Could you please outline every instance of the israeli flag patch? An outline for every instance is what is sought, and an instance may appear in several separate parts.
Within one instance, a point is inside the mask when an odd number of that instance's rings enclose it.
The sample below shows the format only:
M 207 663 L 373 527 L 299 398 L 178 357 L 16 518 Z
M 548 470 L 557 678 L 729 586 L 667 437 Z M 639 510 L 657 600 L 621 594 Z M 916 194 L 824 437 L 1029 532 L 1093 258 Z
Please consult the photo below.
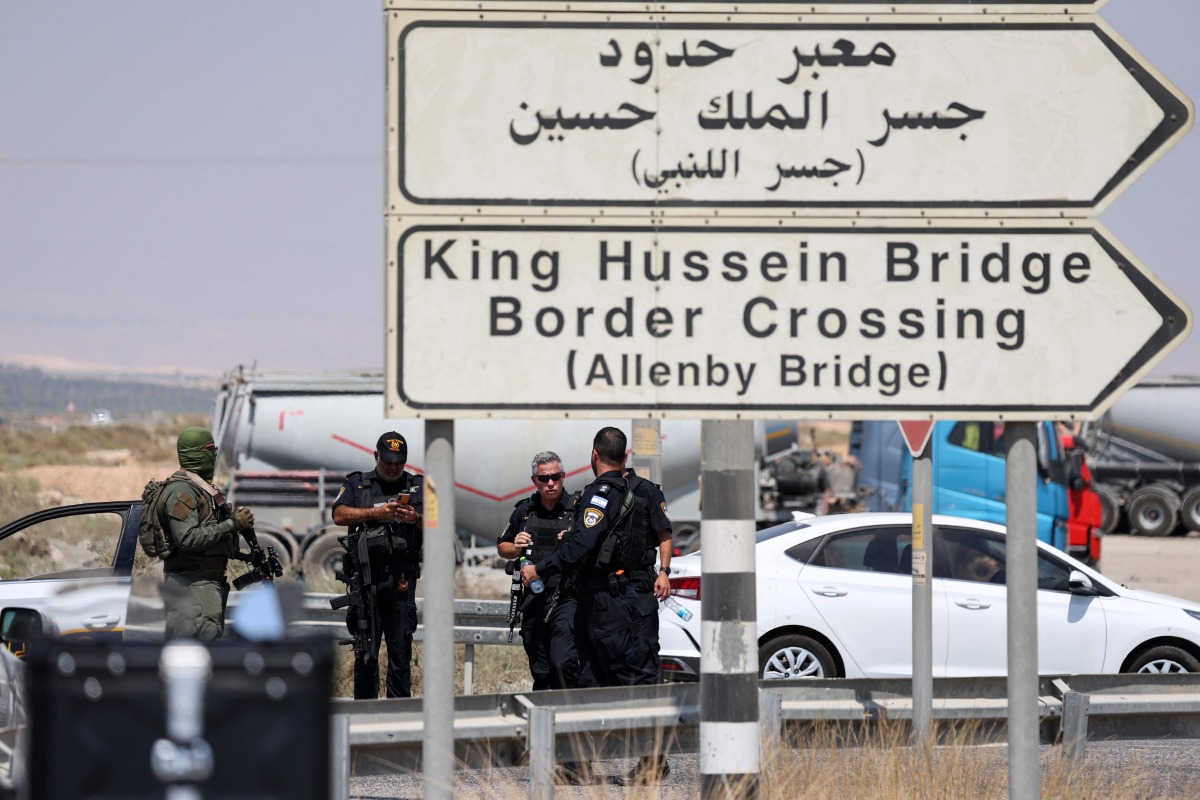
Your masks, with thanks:
M 592 498 L 591 504 L 599 507 L 603 509 L 607 507 L 608 499 L 603 497 L 596 496 Z

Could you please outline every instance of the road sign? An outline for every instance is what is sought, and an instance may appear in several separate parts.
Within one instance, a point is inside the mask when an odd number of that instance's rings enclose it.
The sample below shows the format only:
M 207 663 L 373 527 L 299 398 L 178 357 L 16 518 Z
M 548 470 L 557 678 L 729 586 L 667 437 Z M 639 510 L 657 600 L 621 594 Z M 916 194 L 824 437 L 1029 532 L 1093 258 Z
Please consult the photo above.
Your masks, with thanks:
M 897 424 L 911 455 L 915 458 L 920 457 L 929 441 L 935 423 L 931 420 L 899 420 Z M 914 525 L 916 525 L 916 512 L 914 508 Z
M 1059 23 L 979 22 L 978 15 L 935 24 L 928 16 L 890 17 L 883 23 L 739 23 L 711 13 L 699 22 L 614 22 L 598 15 L 576 23 L 525 18 L 490 20 L 446 13 L 436 20 L 389 14 L 389 47 L 394 78 L 389 81 L 389 214 L 444 213 L 448 206 L 505 213 L 537 207 L 722 209 L 722 213 L 760 214 L 775 207 L 817 213 L 909 213 L 914 206 L 981 215 L 988 210 L 1097 212 L 1190 127 L 1193 114 L 1188 101 L 1098 18 Z
M 921 227 L 721 227 L 710 225 L 488 225 L 408 219 L 389 227 L 388 320 L 399 320 L 388 340 L 388 416 L 618 416 L 623 414 L 711 418 L 792 418 L 827 414 L 844 419 L 904 417 L 1042 419 L 1051 416 L 1093 418 L 1185 336 L 1191 325 L 1189 310 L 1099 227 L 1024 224 L 1019 228 L 942 223 Z

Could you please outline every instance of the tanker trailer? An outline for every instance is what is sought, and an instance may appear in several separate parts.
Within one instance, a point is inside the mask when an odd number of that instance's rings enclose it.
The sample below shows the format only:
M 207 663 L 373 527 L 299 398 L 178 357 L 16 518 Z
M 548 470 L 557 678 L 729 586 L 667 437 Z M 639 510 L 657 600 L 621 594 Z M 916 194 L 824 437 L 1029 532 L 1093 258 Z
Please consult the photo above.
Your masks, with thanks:
M 1122 396 L 1100 421 L 1085 428 L 1083 439 L 1088 452 L 1087 457 L 1101 502 L 1105 534 L 1118 530 L 1123 518 L 1132 533 L 1154 536 L 1200 530 L 1200 376 L 1170 376 L 1143 380 Z

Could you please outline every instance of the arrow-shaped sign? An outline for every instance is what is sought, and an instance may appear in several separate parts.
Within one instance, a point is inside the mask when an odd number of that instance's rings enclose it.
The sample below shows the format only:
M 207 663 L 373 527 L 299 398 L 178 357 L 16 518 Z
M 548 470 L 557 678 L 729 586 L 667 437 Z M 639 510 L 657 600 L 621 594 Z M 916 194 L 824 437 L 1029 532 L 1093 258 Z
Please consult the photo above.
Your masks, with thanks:
M 1181 302 L 1098 227 L 1040 225 L 891 227 L 776 227 L 565 225 L 477 225 L 408 218 L 390 226 L 389 318 L 393 407 L 463 416 L 609 416 L 648 412 L 674 416 L 788 418 L 825 414 L 847 419 L 914 417 L 1035 419 L 1096 416 L 1188 333 L 1191 315 Z
M 741 210 L 772 208 L 842 211 L 940 208 L 1098 211 L 1191 126 L 1190 102 L 1098 19 L 1050 24 L 962 21 L 937 24 L 917 15 L 877 24 L 737 24 L 721 16 L 703 24 L 611 22 L 575 23 L 406 19 L 395 13 L 389 37 L 399 79 L 389 82 L 397 159 L 390 159 L 391 212 L 418 213 L 412 206 L 721 206 Z

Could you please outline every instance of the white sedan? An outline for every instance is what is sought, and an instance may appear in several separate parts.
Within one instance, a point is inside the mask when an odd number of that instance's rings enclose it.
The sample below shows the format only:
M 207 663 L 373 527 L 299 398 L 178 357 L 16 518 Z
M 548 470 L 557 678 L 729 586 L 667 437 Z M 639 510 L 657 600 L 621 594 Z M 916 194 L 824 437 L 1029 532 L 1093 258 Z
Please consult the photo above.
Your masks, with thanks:
M 814 677 L 902 677 L 912 675 L 911 514 L 845 514 L 810 518 L 765 529 L 756 535 L 757 625 L 761 677 L 767 679 Z M 1200 672 L 1200 603 L 1126 588 L 1040 541 L 1037 561 L 1039 673 L 1044 675 L 1134 672 Z M 1006 674 L 1007 609 L 1005 529 L 999 525 L 953 517 L 934 516 L 932 541 L 933 671 L 935 676 L 984 676 Z M 665 677 L 678 680 L 697 680 L 701 654 L 701 552 L 672 560 L 671 594 L 693 613 L 687 622 L 665 607 L 660 608 L 660 651 Z

